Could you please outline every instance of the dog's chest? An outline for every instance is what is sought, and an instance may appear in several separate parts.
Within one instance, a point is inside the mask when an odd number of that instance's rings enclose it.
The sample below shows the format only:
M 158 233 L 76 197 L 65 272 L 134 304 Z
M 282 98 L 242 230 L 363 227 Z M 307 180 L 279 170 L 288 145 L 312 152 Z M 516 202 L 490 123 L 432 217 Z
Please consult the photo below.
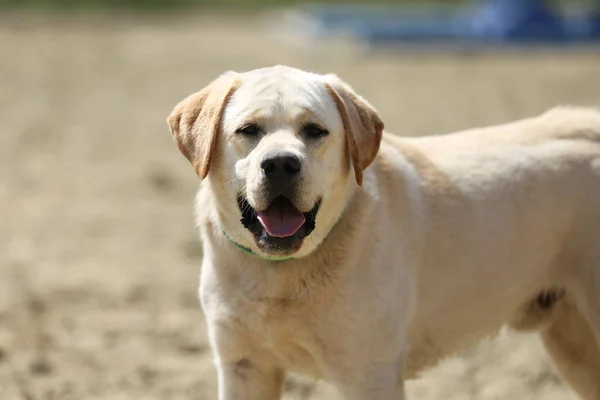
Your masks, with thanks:
M 238 317 L 254 345 L 258 347 L 263 354 L 273 362 L 289 370 L 318 378 L 322 376 L 316 365 L 315 355 L 320 354 L 318 336 L 313 318 L 315 312 L 307 305 L 298 303 L 290 298 L 264 298 L 260 299 L 247 301 L 246 307 L 238 310 Z
M 306 266 L 294 270 L 290 267 L 286 270 L 271 268 L 261 265 L 245 264 L 243 268 L 227 268 L 227 264 L 205 264 L 201 284 L 201 298 L 208 324 L 226 325 L 228 331 L 235 330 L 234 334 L 227 337 L 234 337 L 237 343 L 232 346 L 240 350 L 240 354 L 231 356 L 248 357 L 241 349 L 251 349 L 251 356 L 257 357 L 270 364 L 317 378 L 321 378 L 322 374 L 316 366 L 323 363 L 319 359 L 323 353 L 324 334 L 323 330 L 326 325 L 322 322 L 336 291 L 327 290 L 326 283 L 332 280 L 323 279 L 323 273 L 319 269 L 315 272 Z

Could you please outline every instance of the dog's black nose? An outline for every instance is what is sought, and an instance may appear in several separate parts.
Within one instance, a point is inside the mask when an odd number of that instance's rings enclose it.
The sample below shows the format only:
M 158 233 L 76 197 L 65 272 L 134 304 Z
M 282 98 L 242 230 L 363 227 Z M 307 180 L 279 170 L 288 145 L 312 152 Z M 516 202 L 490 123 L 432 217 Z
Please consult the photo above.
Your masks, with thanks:
M 291 152 L 280 150 L 271 150 L 264 154 L 260 166 L 267 177 L 275 179 L 280 178 L 290 178 L 299 175 L 301 168 L 301 163 L 299 158 Z

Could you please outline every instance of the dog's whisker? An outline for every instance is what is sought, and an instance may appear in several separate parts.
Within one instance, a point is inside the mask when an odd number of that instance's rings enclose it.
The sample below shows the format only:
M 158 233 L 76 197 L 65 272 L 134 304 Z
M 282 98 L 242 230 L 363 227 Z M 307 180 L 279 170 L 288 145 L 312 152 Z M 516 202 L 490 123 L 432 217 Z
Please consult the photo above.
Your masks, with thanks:
M 234 178 L 230 180 L 225 182 L 224 185 L 228 185 L 237 181 L 240 181 L 244 179 L 240 177 L 234 177 Z

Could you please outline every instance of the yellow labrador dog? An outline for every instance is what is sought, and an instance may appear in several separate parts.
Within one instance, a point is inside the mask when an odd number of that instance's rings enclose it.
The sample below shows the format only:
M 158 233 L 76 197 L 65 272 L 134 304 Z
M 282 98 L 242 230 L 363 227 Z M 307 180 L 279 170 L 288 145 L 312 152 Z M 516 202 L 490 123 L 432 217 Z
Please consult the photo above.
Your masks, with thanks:
M 331 382 L 347 400 L 404 400 L 403 381 L 508 323 L 517 328 L 539 331 L 548 350 L 564 377 L 584 399 L 600 399 L 600 113 L 590 109 L 560 108 L 528 120 L 442 136 L 411 139 L 382 134 L 383 124 L 376 110 L 335 75 L 319 75 L 281 66 L 240 73 L 227 73 L 177 105 L 168 120 L 176 143 L 202 180 L 195 208 L 204 250 L 200 293 L 219 376 L 219 399 L 279 400 L 287 369 Z

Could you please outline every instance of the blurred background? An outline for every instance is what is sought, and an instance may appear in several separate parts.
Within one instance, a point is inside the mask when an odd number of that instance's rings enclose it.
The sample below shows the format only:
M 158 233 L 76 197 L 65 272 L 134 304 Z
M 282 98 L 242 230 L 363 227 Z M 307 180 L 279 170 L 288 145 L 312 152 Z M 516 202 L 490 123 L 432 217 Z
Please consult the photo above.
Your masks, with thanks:
M 216 380 L 196 293 L 201 254 L 192 216 L 192 202 L 199 182 L 196 175 L 174 145 L 164 120 L 176 103 L 226 70 L 242 71 L 280 63 L 321 73 L 336 72 L 379 109 L 388 130 L 403 136 L 437 134 L 529 116 L 560 104 L 595 105 L 600 101 L 600 48 L 596 46 L 599 7 L 595 1 L 552 1 L 545 7 L 532 0 L 427 3 L 420 1 L 408 7 L 405 1 L 318 4 L 287 0 L 0 0 L 0 400 L 161 399 L 216 399 Z M 517 399 L 572 400 L 576 398 L 557 376 L 536 337 L 507 332 L 451 359 L 408 385 L 410 400 Z M 286 399 L 332 400 L 334 393 L 327 385 L 292 376 L 287 384 Z

